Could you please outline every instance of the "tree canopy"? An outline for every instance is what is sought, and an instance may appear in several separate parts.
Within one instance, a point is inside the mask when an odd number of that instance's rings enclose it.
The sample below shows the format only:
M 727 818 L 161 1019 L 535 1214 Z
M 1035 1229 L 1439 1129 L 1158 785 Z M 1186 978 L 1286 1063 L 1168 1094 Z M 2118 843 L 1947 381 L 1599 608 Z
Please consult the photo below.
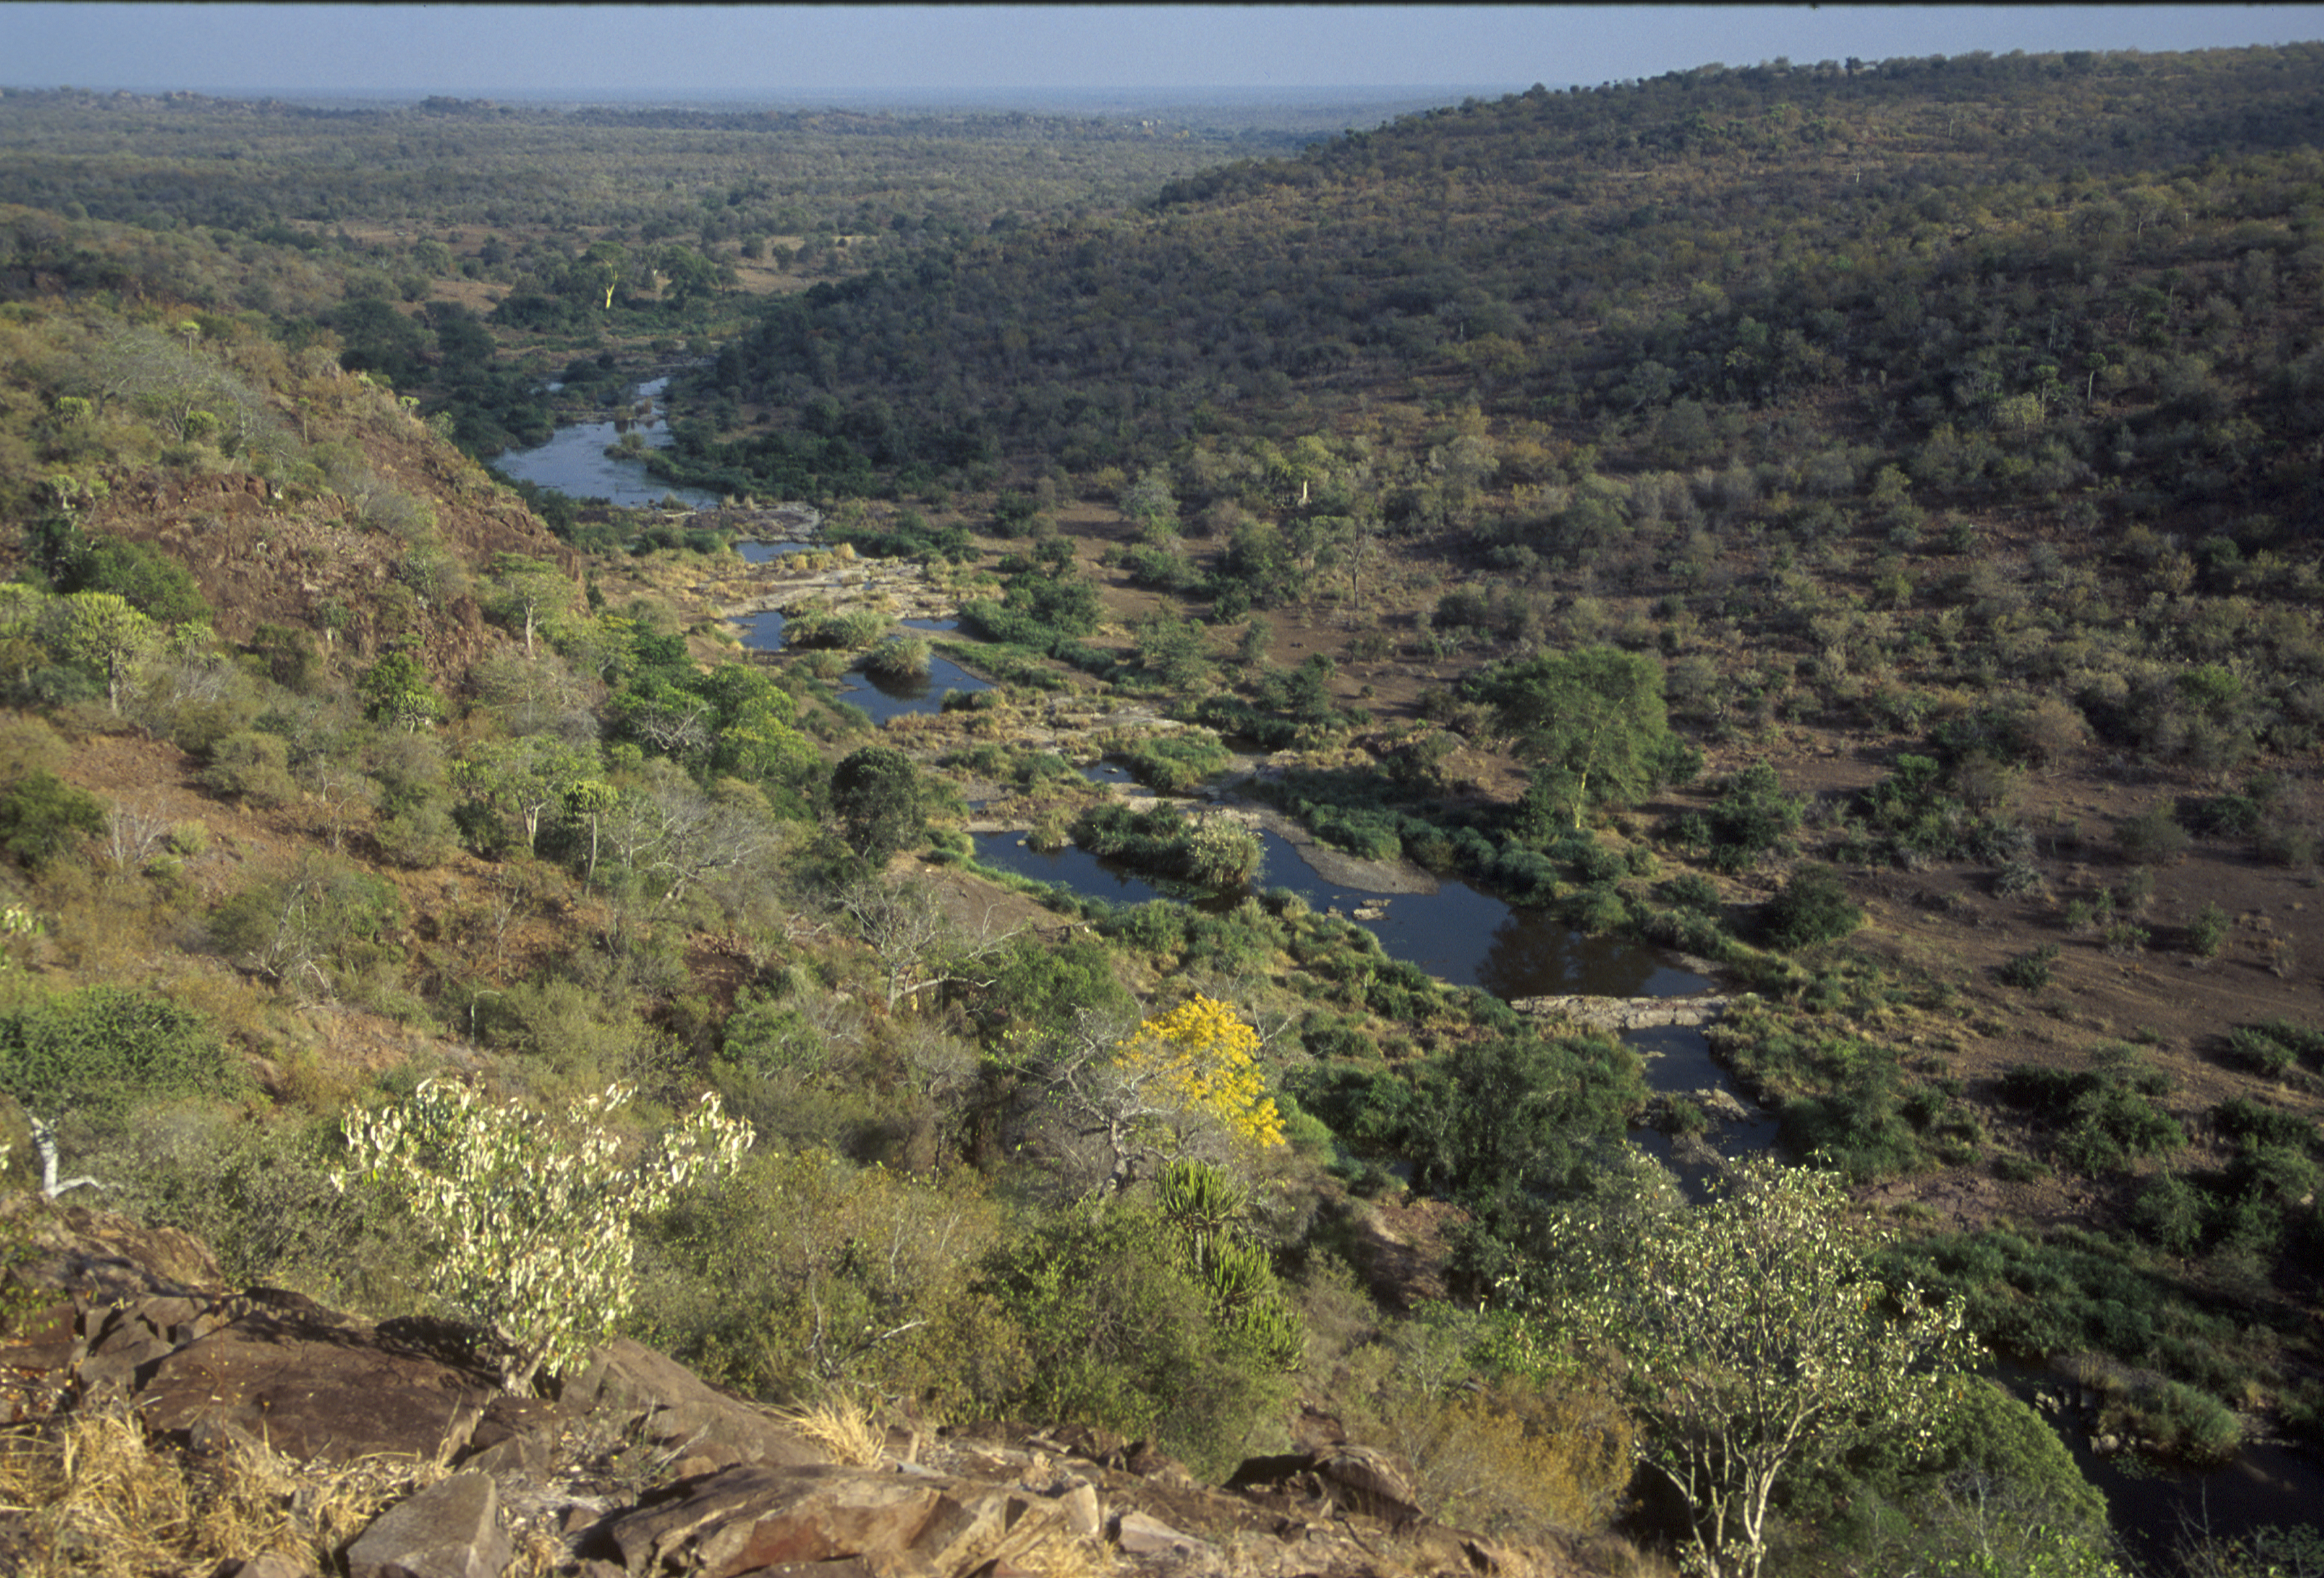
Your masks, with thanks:
M 848 755 L 833 771 L 831 801 L 849 847 L 868 863 L 878 866 L 918 840 L 926 826 L 918 771 L 907 754 L 891 746 L 867 746 Z
M 1642 1454 L 1687 1500 L 1695 1555 L 1706 1573 L 1755 1578 L 1766 1551 L 1766 1518 L 1778 1481 L 1877 1433 L 1892 1444 L 1933 1442 L 1943 1413 L 1964 1399 L 1975 1346 L 1963 1332 L 1960 1304 L 1930 1308 L 1912 1287 L 1890 1287 L 1875 1273 L 1871 1256 L 1890 1233 L 1856 1221 L 1838 1176 L 1762 1159 L 1742 1164 L 1710 1204 L 1689 1208 L 1670 1190 L 1622 1202 L 1619 1214 L 1572 1211 L 1553 1230 L 1554 1258 L 1536 1284 L 1517 1277 L 1512 1287 L 1547 1329 L 1620 1366 L 1628 1401 L 1645 1425 Z
M 1537 793 L 1575 828 L 1581 826 L 1585 808 L 1592 803 L 1628 804 L 1651 787 L 1668 733 L 1661 664 L 1648 655 L 1592 646 L 1564 654 L 1542 653 L 1499 666 L 1480 679 L 1480 687 L 1521 753 L 1536 768 Z

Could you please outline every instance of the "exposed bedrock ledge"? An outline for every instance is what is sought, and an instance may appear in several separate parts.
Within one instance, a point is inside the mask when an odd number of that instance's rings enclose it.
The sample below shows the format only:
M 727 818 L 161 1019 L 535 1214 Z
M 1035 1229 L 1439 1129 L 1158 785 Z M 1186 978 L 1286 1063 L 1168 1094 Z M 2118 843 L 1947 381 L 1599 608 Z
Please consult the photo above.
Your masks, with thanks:
M 1593 1029 L 1621 1030 L 1665 1027 L 1700 1027 L 1720 1018 L 1732 1000 L 1724 995 L 1702 995 L 1680 998 L 1615 998 L 1574 994 L 1515 999 L 1510 1006 L 1529 1016 L 1561 1019 Z

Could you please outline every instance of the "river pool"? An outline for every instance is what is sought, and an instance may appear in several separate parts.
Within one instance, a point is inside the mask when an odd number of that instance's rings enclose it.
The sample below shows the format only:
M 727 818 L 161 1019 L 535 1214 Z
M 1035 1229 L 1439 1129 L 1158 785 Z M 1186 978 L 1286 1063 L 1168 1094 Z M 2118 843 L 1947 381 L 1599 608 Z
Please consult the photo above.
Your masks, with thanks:
M 630 406 L 641 401 L 651 402 L 651 409 L 643 415 L 576 423 L 559 428 L 547 443 L 529 449 L 506 451 L 493 463 L 506 476 L 558 491 L 576 499 L 603 499 L 619 507 L 650 506 L 673 495 L 692 509 L 713 508 L 721 502 L 716 495 L 704 491 L 675 486 L 648 474 L 641 461 L 612 458 L 604 452 L 626 432 L 636 431 L 649 448 L 667 448 L 671 442 L 660 403 L 669 380 L 663 378 L 639 383 L 630 390 Z

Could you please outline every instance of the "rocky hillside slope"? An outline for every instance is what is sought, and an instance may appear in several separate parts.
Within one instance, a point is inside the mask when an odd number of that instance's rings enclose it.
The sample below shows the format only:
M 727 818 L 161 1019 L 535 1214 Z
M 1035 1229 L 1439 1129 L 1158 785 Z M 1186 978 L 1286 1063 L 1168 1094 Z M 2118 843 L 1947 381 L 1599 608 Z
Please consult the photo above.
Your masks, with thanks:
M 150 1232 L 88 1208 L 57 1210 L 19 1201 L 14 1217 L 37 1303 L 0 1350 L 12 1432 L 0 1445 L 0 1559 L 17 1571 L 180 1573 L 272 1578 L 345 1572 L 355 1578 L 491 1578 L 501 1573 L 616 1575 L 812 1573 L 832 1578 L 970 1578 L 970 1574 L 1506 1574 L 1509 1578 L 1581 1578 L 1605 1569 L 1573 1550 L 1502 1545 L 1432 1523 L 1416 1511 L 1407 1470 L 1385 1453 L 1337 1442 L 1247 1463 L 1225 1489 L 1204 1486 L 1151 1448 L 1069 1426 L 935 1428 L 829 1415 L 780 1415 L 716 1389 L 666 1357 L 626 1340 L 606 1344 L 549 1398 L 504 1394 L 464 1327 L 420 1318 L 367 1324 L 281 1290 L 226 1287 L 207 1248 L 179 1232 Z

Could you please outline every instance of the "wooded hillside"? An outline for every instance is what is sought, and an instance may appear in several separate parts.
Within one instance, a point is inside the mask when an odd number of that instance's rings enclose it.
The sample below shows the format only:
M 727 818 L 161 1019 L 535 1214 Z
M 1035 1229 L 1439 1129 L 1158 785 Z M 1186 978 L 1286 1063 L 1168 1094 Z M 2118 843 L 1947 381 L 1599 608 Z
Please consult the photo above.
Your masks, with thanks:
M 1039 1418 L 1153 1441 L 1213 1478 L 1249 1456 L 1353 1441 L 1404 1454 L 1428 1514 L 1508 1539 L 1585 1540 L 1635 1573 L 1687 1541 L 1718 1572 L 2176 1570 L 2161 1546 L 2123 1554 L 2050 1419 L 1958 1373 L 1978 1342 L 2070 1390 L 2074 1431 L 2172 1470 L 2320 1428 L 2324 1045 L 2313 910 L 2324 823 L 2324 44 L 2232 52 L 1777 64 L 1452 106 L 1296 150 L 1278 130 L 1188 134 L 1072 119 L 534 111 L 447 101 L 364 113 L 61 93 L 0 97 L 0 1075 L 18 1184 L 86 1172 L 141 1222 L 200 1232 L 236 1282 L 305 1288 L 345 1308 L 481 1322 L 509 1373 L 551 1375 L 609 1330 L 641 1336 L 761 1400 L 848 1404 L 907 1426 Z M 1717 980 L 1721 1093 L 1683 1090 L 1572 1004 L 1526 1010 L 1388 955 L 1359 906 L 1268 884 L 1260 829 L 1291 830 L 1351 894 L 1474 884 L 1520 950 L 1584 933 Z M 633 511 L 504 484 L 484 462 L 576 414 L 629 420 L 639 380 L 678 370 L 668 451 L 630 429 L 612 448 L 724 504 Z M 972 825 L 1101 857 L 1167 897 L 1135 905 L 1045 890 L 978 864 Z M 540 1230 L 481 1248 L 438 1176 L 462 1124 Z M 1703 1167 L 1756 1116 L 1781 1151 L 1703 1208 L 1637 1142 Z M 942 658 L 975 684 L 879 726 L 838 687 L 857 670 L 909 685 Z M 799 552 L 745 563 L 735 538 L 777 529 L 823 511 Z M 1084 775 L 1105 757 L 1167 798 L 1137 800 Z M 2207 1577 L 2263 1546 L 2215 1540 L 2182 1564 Z M 779 650 L 742 651 L 733 620 L 772 612 Z

